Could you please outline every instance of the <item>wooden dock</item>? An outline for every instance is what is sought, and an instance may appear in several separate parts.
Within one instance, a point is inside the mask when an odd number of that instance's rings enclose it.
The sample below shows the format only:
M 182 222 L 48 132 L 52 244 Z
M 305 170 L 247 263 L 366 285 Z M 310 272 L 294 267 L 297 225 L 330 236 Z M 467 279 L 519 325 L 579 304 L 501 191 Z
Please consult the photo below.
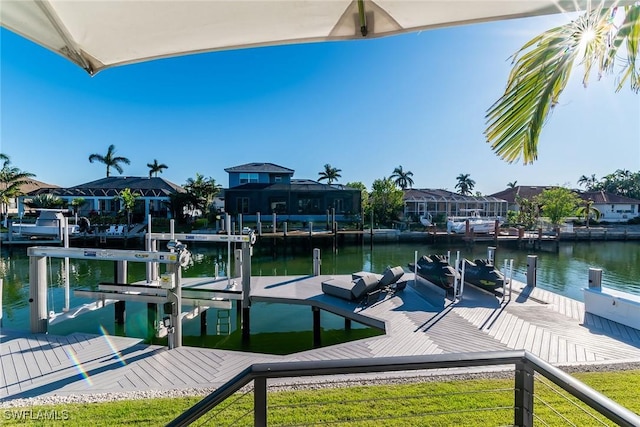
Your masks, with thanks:
M 4 330 L 0 334 L 0 398 L 5 401 L 37 396 L 217 387 L 251 364 L 256 362 L 313 360 L 483 351 L 513 349 L 526 349 L 555 365 L 640 362 L 640 331 L 585 313 L 584 304 L 538 288 L 528 288 L 516 282 L 512 301 L 504 303 L 492 296 L 469 287 L 465 289 L 463 300 L 455 303 L 445 299 L 443 308 L 433 307 L 410 283 L 403 291 L 382 293 L 379 300 L 366 305 L 338 299 L 321 293 L 321 282 L 330 276 L 252 277 L 251 300 L 307 305 L 338 314 L 386 330 L 384 335 L 283 356 L 248 353 L 203 348 L 181 347 L 171 350 L 164 347 L 144 344 L 139 339 L 74 333 L 65 337 Z M 407 274 L 408 279 L 413 280 L 413 275 Z

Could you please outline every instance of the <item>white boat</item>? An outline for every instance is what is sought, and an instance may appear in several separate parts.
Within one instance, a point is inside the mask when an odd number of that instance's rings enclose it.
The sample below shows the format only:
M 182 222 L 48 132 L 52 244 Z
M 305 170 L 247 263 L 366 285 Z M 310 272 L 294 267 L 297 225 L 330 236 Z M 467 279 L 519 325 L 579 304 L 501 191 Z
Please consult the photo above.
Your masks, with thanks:
M 468 212 L 468 216 L 454 217 L 449 217 L 447 221 L 447 231 L 450 233 L 464 234 L 466 231 L 466 223 L 469 222 L 469 228 L 472 233 L 491 233 L 495 232 L 496 220 L 498 221 L 498 226 L 502 225 L 505 220 L 501 217 L 484 217 L 480 215 L 481 209 L 462 210 Z
M 35 222 L 36 223 L 12 223 L 11 231 L 15 234 L 27 237 L 37 236 L 44 237 L 53 237 L 62 238 L 61 234 L 64 230 L 65 218 L 61 210 L 53 209 L 39 209 L 39 215 Z M 79 225 L 68 225 L 69 235 L 79 233 Z
M 431 214 L 427 212 L 425 214 L 420 216 L 420 223 L 425 227 L 429 227 L 433 225 L 433 219 Z

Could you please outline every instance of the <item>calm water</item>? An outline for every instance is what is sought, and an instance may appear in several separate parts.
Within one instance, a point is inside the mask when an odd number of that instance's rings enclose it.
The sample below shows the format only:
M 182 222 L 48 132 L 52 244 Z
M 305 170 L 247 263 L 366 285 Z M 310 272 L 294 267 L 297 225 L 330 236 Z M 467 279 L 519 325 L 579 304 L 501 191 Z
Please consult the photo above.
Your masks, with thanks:
M 582 288 L 587 286 L 589 267 L 603 268 L 603 286 L 609 287 L 640 295 L 640 242 L 581 242 L 561 244 L 559 253 L 538 252 L 538 286 L 578 300 L 582 300 Z M 471 250 L 464 247 L 412 244 L 375 244 L 372 251 L 370 244 L 341 247 L 336 255 L 328 249 L 322 251 L 322 274 L 346 274 L 361 270 L 381 272 L 388 266 L 405 265 L 413 260 L 415 251 L 420 255 L 451 251 L 452 258 L 459 249 L 462 257 L 471 259 L 487 257 L 487 246 L 477 245 Z M 4 278 L 3 299 L 4 327 L 25 330 L 29 329 L 28 296 L 28 258 L 24 248 L 5 249 L 1 251 L 0 272 Z M 115 328 L 113 306 L 50 327 L 50 332 L 56 334 L 75 332 L 99 333 L 100 324 L 111 334 L 125 334 L 133 337 L 148 338 L 146 304 L 127 302 L 127 318 L 124 330 Z M 258 303 L 251 308 L 252 334 L 288 332 L 309 332 L 312 328 L 312 313 L 308 307 Z M 252 275 L 291 275 L 312 274 L 311 255 L 307 250 L 290 248 L 286 255 L 274 256 L 256 248 L 252 262 Z M 113 281 L 113 263 L 109 261 L 70 260 L 70 277 L 71 287 L 95 288 L 99 282 Z M 221 272 L 225 272 L 226 246 L 192 246 L 194 265 L 184 270 L 183 277 L 214 276 L 217 262 Z M 60 312 L 64 306 L 63 259 L 50 259 L 48 309 Z M 215 345 L 215 341 L 228 338 L 215 337 L 216 310 L 209 310 L 208 338 L 200 338 L 200 324 L 198 319 L 184 322 L 185 340 L 192 339 L 192 344 Z M 497 265 L 502 266 L 505 259 L 514 259 L 514 279 L 525 282 L 527 252 L 498 248 L 496 255 Z M 323 330 L 340 330 L 344 328 L 343 319 L 323 312 L 322 325 Z M 129 281 L 145 280 L 145 266 L 141 263 L 129 263 Z M 234 308 L 231 312 L 231 329 L 237 332 L 238 324 Z M 74 297 L 71 291 L 71 307 L 90 301 Z M 354 329 L 368 329 L 358 325 L 353 325 Z

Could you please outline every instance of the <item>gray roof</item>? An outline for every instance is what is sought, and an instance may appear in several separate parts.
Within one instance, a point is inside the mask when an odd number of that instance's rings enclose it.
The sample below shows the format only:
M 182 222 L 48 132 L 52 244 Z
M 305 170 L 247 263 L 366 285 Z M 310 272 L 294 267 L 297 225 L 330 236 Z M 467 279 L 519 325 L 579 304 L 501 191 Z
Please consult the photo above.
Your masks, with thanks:
M 224 169 L 226 173 L 281 173 L 294 175 L 292 174 L 296 171 L 271 163 L 264 163 L 256 162 L 232 167 Z
M 417 189 L 412 188 L 404 190 L 404 200 L 414 200 L 449 201 L 472 202 L 504 202 L 504 199 L 492 196 L 467 196 L 441 189 Z
M 185 192 L 184 188 L 178 185 L 159 177 L 131 177 L 116 176 L 104 178 L 68 188 L 45 189 L 35 190 L 28 195 L 35 195 L 43 193 L 48 193 L 64 197 L 113 197 L 119 194 L 119 192 L 127 188 L 138 193 L 143 197 L 167 197 L 171 194 Z

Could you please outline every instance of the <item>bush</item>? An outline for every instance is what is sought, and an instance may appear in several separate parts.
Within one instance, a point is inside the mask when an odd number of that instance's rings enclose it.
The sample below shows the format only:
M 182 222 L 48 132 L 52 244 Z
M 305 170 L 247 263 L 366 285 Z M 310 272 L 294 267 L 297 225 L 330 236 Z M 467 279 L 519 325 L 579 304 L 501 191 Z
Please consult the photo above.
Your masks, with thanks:
M 640 216 L 639 216 L 632 218 L 627 221 L 627 224 L 632 225 L 636 225 L 640 224 Z

